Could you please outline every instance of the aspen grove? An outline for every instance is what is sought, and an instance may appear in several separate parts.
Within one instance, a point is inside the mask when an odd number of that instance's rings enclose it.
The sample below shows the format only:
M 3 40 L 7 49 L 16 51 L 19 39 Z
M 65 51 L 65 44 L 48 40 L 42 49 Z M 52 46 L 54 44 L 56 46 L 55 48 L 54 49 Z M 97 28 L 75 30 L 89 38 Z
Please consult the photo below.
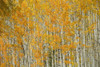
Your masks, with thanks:
M 100 67 L 100 0 L 0 0 L 0 67 Z

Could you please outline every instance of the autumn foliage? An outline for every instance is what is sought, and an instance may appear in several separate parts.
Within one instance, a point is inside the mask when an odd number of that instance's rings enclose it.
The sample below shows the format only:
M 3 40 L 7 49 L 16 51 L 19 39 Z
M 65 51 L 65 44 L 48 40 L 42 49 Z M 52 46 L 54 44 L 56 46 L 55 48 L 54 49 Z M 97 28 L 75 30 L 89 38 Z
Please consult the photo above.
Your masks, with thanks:
M 0 6 L 0 67 L 68 67 L 82 67 L 82 62 L 84 64 L 86 64 L 86 58 L 85 61 L 83 60 L 86 56 L 86 54 L 87 54 L 91 55 L 84 50 L 86 50 L 91 52 L 90 50 L 94 49 L 97 44 L 98 46 L 98 44 L 95 40 L 97 36 L 95 36 L 95 33 L 99 34 L 98 33 L 98 29 L 96 29 L 100 27 L 99 19 L 100 17 L 100 5 L 99 0 L 1 0 L 0 3 L 2 2 L 5 4 L 1 4 L 4 8 L 3 10 Z M 89 67 L 87 66 L 83 66 L 84 67 Z M 95 66 L 98 67 L 100 66 Z

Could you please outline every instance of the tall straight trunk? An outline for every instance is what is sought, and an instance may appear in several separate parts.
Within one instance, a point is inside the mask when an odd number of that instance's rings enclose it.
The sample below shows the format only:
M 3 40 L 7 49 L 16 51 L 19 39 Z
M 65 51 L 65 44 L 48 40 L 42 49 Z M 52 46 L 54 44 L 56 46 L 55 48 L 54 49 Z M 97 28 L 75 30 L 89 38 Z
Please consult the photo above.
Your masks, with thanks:
M 51 53 L 52 59 L 52 67 L 54 67 L 54 62 L 53 59 L 54 61 L 53 57 L 54 59 L 53 52 L 53 47 L 51 47 L 52 49 L 52 55 Z
M 48 57 L 45 58 L 47 58 L 46 62 L 47 66 L 45 67 L 49 67 L 49 64 L 48 59 L 49 61 Z
M 63 67 L 65 67 L 65 55 L 63 53 Z
M 62 54 L 60 49 L 60 67 L 62 67 Z

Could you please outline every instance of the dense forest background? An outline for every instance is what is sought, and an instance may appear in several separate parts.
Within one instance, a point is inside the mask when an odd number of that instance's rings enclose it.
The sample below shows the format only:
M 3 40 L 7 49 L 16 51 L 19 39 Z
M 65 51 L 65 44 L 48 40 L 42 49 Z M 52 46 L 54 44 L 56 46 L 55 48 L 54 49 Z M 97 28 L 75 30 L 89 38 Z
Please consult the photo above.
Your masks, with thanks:
M 0 0 L 0 67 L 100 67 L 100 0 Z

